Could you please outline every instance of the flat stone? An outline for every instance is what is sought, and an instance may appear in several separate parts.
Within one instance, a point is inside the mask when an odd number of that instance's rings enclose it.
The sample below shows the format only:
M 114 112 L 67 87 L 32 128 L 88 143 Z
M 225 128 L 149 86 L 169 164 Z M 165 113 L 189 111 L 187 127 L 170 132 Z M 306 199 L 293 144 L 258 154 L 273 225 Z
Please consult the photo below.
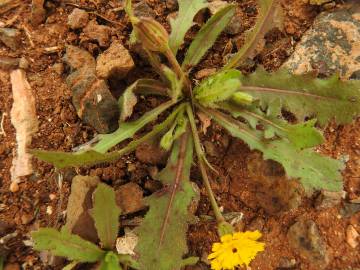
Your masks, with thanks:
M 88 211 L 93 207 L 92 202 L 92 194 L 100 181 L 98 177 L 90 176 L 84 176 L 78 175 L 73 178 L 71 187 L 71 191 L 68 202 L 67 209 L 67 218 L 65 226 L 71 232 L 78 235 L 83 238 L 90 241 L 95 242 L 98 240 L 97 232 L 95 228 L 94 222 Z
M 128 214 L 136 212 L 141 210 L 144 209 L 145 205 L 143 199 L 143 192 L 141 188 L 136 184 L 131 182 L 126 184 L 119 187 L 116 191 L 116 202 L 118 206 L 119 206 L 121 210 L 121 214 Z
M 346 195 L 346 191 L 334 192 L 324 190 L 323 189 L 316 199 L 315 205 L 315 209 L 320 210 L 328 208 L 333 207 L 340 204 L 340 203 L 343 197 L 344 199 Z
M 76 29 L 80 29 L 84 27 L 88 24 L 89 19 L 89 15 L 86 11 L 81 9 L 75 8 L 68 17 L 68 21 L 67 23 L 70 28 L 75 30 Z
M 338 73 L 344 79 L 350 78 L 352 74 L 360 70 L 360 49 L 359 45 L 360 35 L 360 11 L 354 7 L 359 4 L 354 3 L 353 6 L 344 9 L 321 13 L 316 19 L 311 29 L 306 32 L 297 46 L 293 54 L 283 66 L 296 74 L 301 74 L 315 71 L 323 76 L 327 76 Z
M 66 53 L 64 57 L 63 56 L 63 61 L 68 65 L 69 65 L 72 70 L 75 70 L 86 67 L 91 68 L 95 68 L 96 63 L 95 60 L 91 54 L 87 51 L 78 47 L 70 45 L 69 45 L 67 46 L 66 47 Z
M 0 28 L 0 39 L 6 46 L 15 51 L 16 50 L 19 48 L 20 48 L 21 40 L 21 33 L 18 29 L 8 28 Z
M 287 236 L 290 246 L 298 252 L 300 256 L 307 260 L 314 266 L 319 267 L 316 269 L 325 269 L 329 262 L 329 256 L 327 250 L 326 244 L 320 234 L 317 226 L 315 222 L 311 220 L 305 220 L 301 219 L 291 226 L 288 231 Z
M 98 77 L 101 78 L 106 79 L 112 76 L 117 79 L 121 79 L 127 76 L 128 72 L 133 69 L 135 65 L 133 60 L 130 54 L 126 48 L 122 45 L 120 41 L 114 41 L 108 49 L 104 52 L 97 58 L 96 71 Z
M 107 26 L 103 25 L 99 25 L 96 21 L 97 20 L 91 20 L 83 30 L 84 35 L 89 39 L 89 40 L 98 42 L 98 44 L 102 47 L 108 47 L 110 44 L 110 40 L 111 28 Z
M 143 0 L 133 5 L 134 13 L 135 16 L 138 17 L 150 17 L 155 18 L 156 14 L 154 10 L 146 3 L 147 2 Z
M 31 21 L 34 26 L 37 26 L 44 22 L 46 18 L 46 11 L 43 6 L 44 6 L 44 0 L 32 0 L 31 13 Z

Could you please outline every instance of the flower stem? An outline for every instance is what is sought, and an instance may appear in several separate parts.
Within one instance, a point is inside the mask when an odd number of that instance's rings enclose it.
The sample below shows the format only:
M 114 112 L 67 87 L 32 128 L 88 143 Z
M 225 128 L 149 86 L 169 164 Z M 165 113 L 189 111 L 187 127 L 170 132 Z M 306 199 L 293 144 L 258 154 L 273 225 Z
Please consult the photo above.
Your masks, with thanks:
M 195 122 L 194 114 L 190 105 L 188 105 L 187 108 L 187 113 L 189 117 L 189 120 L 193 135 L 195 148 L 199 164 L 200 170 L 203 180 L 204 185 L 208 195 L 210 202 L 211 205 L 215 215 L 215 217 L 218 223 L 219 224 L 225 221 L 225 220 L 218 206 L 210 184 L 208 176 L 206 170 L 206 166 L 204 160 L 204 153 L 201 147 L 200 138 L 199 138 Z

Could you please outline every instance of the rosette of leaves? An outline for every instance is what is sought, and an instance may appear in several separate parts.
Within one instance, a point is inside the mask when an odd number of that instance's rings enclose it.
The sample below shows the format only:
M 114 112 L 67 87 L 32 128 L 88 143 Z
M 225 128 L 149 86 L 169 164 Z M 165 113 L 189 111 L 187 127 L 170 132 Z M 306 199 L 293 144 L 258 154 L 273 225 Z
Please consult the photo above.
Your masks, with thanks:
M 57 256 L 64 257 L 71 261 L 68 265 L 62 269 L 68 270 L 73 269 L 77 264 L 84 263 L 96 263 L 96 269 L 103 270 L 121 270 L 123 266 L 130 266 L 134 268 L 138 268 L 137 264 L 129 255 L 120 255 L 114 252 L 114 248 L 118 233 L 119 227 L 119 220 L 120 210 L 116 204 L 115 198 L 115 194 L 112 188 L 105 184 L 99 183 L 93 194 L 93 208 L 90 213 L 94 221 L 95 226 L 100 242 L 100 247 L 93 243 L 83 239 L 77 235 L 71 233 L 65 225 L 60 231 L 53 228 L 41 228 L 37 231 L 31 233 L 34 241 L 34 249 L 41 251 L 49 251 L 52 255 Z
M 259 18 L 252 30 L 246 34 L 245 43 L 242 49 L 230 58 L 229 62 L 215 74 L 195 85 L 189 75 L 192 68 L 198 64 L 234 16 L 235 6 L 230 4 L 218 11 L 201 28 L 185 53 L 185 57 L 182 63 L 178 62 L 176 55 L 184 40 L 185 34 L 193 24 L 193 17 L 208 4 L 202 0 L 179 0 L 179 12 L 177 17 L 171 21 L 172 31 L 169 35 L 159 23 L 150 18 L 134 17 L 131 6 L 131 1 L 127 1 L 126 9 L 133 26 L 132 40 L 141 44 L 149 62 L 159 76 L 159 80 L 141 79 L 129 86 L 119 101 L 121 112 L 119 129 L 113 133 L 97 136 L 95 144 L 73 153 L 37 150 L 31 151 L 37 158 L 52 163 L 58 168 L 89 165 L 116 160 L 121 156 L 135 150 L 137 146 L 146 141 L 158 138 L 162 148 L 173 151 L 166 167 L 157 178 L 164 183 L 164 188 L 148 198 L 149 210 L 142 223 L 137 229 L 139 243 L 135 250 L 140 269 L 159 269 L 168 270 L 179 269 L 184 265 L 195 262 L 193 258 L 183 259 L 188 251 L 186 245 L 186 233 L 188 224 L 193 220 L 188 207 L 196 196 L 189 180 L 189 172 L 192 161 L 193 146 L 206 189 L 210 190 L 207 169 L 212 166 L 207 162 L 199 136 L 195 118 L 196 112 L 200 111 L 228 131 L 231 135 L 244 141 L 252 149 L 262 152 L 264 159 L 271 159 L 281 164 L 289 177 L 300 181 L 308 193 L 318 189 L 337 191 L 342 189 L 342 162 L 317 153 L 313 148 L 323 142 L 323 134 L 317 127 L 322 127 L 334 120 L 338 124 L 350 123 L 360 112 L 360 94 L 358 81 L 342 81 L 336 76 L 326 79 L 319 79 L 312 75 L 295 76 L 282 69 L 272 74 L 260 69 L 249 75 L 244 75 L 236 68 L 249 57 L 253 57 L 258 43 L 263 39 L 276 12 L 278 3 L 274 0 L 259 0 Z M 168 100 L 134 121 L 127 121 L 137 101 L 137 94 L 167 96 Z M 166 115 L 165 120 L 153 126 L 150 132 L 132 141 L 123 148 L 111 151 L 114 146 L 132 137 L 146 125 L 156 120 L 161 113 Z M 283 116 L 283 110 L 296 116 L 297 122 L 288 122 Z M 214 196 L 209 191 L 210 201 L 215 201 Z

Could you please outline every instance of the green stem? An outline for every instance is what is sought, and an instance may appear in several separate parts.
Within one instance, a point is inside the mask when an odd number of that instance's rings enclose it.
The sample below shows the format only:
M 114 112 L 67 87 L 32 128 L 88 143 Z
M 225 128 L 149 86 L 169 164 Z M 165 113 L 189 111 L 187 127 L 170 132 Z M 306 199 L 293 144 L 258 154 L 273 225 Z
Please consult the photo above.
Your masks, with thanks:
M 184 83 L 185 96 L 190 96 L 192 101 L 193 96 L 192 95 L 191 83 L 185 74 L 178 62 L 175 56 L 169 47 L 164 53 L 164 54 L 167 58 L 170 64 L 174 70 L 177 75 L 179 80 L 183 81 Z
M 203 179 L 204 185 L 206 190 L 213 210 L 215 215 L 215 217 L 218 223 L 219 224 L 225 221 L 225 220 L 218 206 L 209 181 L 204 160 L 204 153 L 201 147 L 201 143 L 198 134 L 195 122 L 195 120 L 193 112 L 191 106 L 188 104 L 187 108 L 186 108 L 188 116 L 194 139 L 195 150 L 196 152 L 200 168 L 200 171 Z

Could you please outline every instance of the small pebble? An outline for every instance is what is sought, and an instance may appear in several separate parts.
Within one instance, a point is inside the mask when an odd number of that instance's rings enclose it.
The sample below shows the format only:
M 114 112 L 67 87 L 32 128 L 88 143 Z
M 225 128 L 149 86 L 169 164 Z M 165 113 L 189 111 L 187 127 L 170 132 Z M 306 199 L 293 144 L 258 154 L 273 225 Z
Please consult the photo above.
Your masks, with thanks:
M 10 185 L 10 191 L 14 193 L 19 191 L 19 187 L 18 183 L 14 182 L 13 181 Z
M 56 194 L 51 193 L 50 195 L 49 193 L 49 199 L 51 200 L 55 200 L 56 198 Z
M 358 245 L 359 244 L 358 237 L 360 236 L 359 234 L 354 227 L 355 226 L 349 225 L 346 230 L 346 240 L 349 245 L 353 248 L 355 249 Z
M 46 212 L 48 215 L 52 215 L 53 214 L 53 210 L 52 206 L 47 206 L 46 211 Z

